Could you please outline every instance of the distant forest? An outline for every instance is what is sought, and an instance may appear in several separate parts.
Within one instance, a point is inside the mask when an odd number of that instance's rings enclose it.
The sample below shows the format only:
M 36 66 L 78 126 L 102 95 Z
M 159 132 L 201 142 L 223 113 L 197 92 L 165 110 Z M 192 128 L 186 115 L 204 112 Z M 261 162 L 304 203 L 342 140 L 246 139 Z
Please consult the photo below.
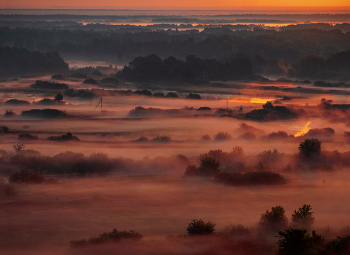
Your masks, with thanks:
M 347 79 L 349 70 L 350 31 L 346 32 L 333 28 L 327 24 L 305 24 L 284 27 L 279 30 L 274 29 L 250 28 L 240 25 L 241 30 L 233 30 L 231 25 L 212 27 L 207 27 L 201 32 L 195 29 L 191 29 L 183 31 L 173 30 L 153 30 L 136 26 L 106 26 L 111 29 L 98 29 L 105 26 L 97 23 L 95 28 L 92 24 L 90 30 L 84 29 L 76 29 L 72 30 L 61 28 L 42 29 L 34 28 L 20 28 L 12 29 L 5 27 L 0 28 L 1 40 L 1 45 L 19 48 L 24 47 L 29 51 L 52 52 L 58 52 L 64 58 L 112 61 L 125 64 L 139 57 L 143 57 L 155 54 L 164 60 L 171 56 L 180 61 L 185 61 L 187 56 L 193 55 L 201 59 L 215 59 L 223 65 L 239 59 L 248 59 L 252 66 L 252 72 L 260 74 L 275 74 L 309 78 L 322 79 L 332 78 L 341 80 Z M 346 28 L 350 25 L 346 23 L 335 26 L 339 28 Z M 23 63 L 21 69 L 29 68 Z M 229 77 L 221 79 L 232 79 Z
M 12 47 L 14 48 L 6 47 L 4 48 L 0 47 L 0 77 L 5 77 L 13 75 L 34 74 L 40 73 L 61 72 L 65 72 L 69 70 L 68 65 L 60 56 L 58 52 L 50 52 L 42 53 L 37 51 L 31 52 L 24 48 L 20 48 Z

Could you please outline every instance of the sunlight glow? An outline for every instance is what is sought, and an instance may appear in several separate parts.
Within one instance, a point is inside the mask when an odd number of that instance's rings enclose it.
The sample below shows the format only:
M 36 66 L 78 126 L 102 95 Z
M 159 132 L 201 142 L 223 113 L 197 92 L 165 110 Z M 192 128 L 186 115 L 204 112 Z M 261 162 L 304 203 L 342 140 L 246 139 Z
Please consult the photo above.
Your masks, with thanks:
M 310 130 L 309 126 L 311 123 L 311 121 L 309 121 L 305 126 L 301 128 L 301 130 L 294 135 L 295 137 L 299 137 L 305 134 Z M 295 128 L 295 130 L 299 130 L 300 128 Z
M 243 97 L 239 97 L 237 98 L 229 99 L 228 102 L 234 102 L 245 103 L 260 104 L 264 104 L 268 102 L 269 101 L 273 101 L 276 99 L 266 98 L 255 98 Z M 226 101 L 225 99 L 224 101 Z

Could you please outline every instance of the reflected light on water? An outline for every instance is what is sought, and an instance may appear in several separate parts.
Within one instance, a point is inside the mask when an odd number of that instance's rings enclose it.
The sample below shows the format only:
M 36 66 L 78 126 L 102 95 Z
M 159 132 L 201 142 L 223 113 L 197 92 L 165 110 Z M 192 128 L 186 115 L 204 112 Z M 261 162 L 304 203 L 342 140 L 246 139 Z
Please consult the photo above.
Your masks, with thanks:
M 311 121 L 310 121 L 303 127 L 302 128 L 298 127 L 293 129 L 297 130 L 301 130 L 298 132 L 293 136 L 298 137 L 299 137 L 305 134 L 310 130 L 309 126 L 311 123 Z

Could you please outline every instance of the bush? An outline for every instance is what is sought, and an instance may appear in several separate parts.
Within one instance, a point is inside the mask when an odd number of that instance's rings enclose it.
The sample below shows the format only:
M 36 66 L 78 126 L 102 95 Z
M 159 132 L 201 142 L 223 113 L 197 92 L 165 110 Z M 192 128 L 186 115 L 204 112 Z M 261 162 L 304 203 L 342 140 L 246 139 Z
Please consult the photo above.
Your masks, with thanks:
M 286 228 L 288 225 L 288 220 L 286 216 L 285 215 L 285 211 L 283 207 L 281 206 L 271 207 L 271 211 L 266 210 L 266 212 L 261 215 L 260 221 L 260 225 L 264 230 L 272 232 L 276 232 Z
M 157 136 L 156 138 L 152 139 L 153 142 L 166 143 L 170 142 L 171 141 L 171 137 L 167 136 Z
M 59 118 L 66 117 L 67 115 L 65 111 L 61 111 L 56 109 L 31 109 L 33 110 L 22 111 L 21 116 L 27 117 L 44 118 Z
M 216 181 L 227 185 L 240 186 L 263 185 L 281 185 L 286 183 L 286 179 L 281 175 L 277 173 L 268 171 L 264 171 L 262 172 L 249 172 L 245 173 L 237 172 L 233 173 L 227 172 L 220 172 L 215 175 L 215 179 Z
M 229 133 L 225 132 L 220 132 L 216 134 L 214 140 L 217 141 L 226 141 L 232 139 L 232 137 Z
M 79 141 L 79 138 L 77 136 L 73 136 L 69 131 L 66 135 L 56 136 L 52 136 L 48 137 L 48 140 L 55 141 Z
M 194 93 L 189 93 L 189 95 L 185 98 L 190 99 L 195 99 L 200 100 L 201 98 L 202 97 L 198 94 Z
M 110 232 L 106 232 L 101 234 L 97 237 L 91 237 L 88 241 L 84 239 L 71 241 L 70 244 L 73 246 L 81 246 L 89 244 L 99 244 L 107 242 L 117 242 L 124 239 L 129 239 L 138 241 L 139 240 L 143 238 L 143 235 L 133 230 L 127 231 L 126 230 L 122 231 L 118 231 L 117 229 L 114 229 Z
M 30 105 L 30 102 L 23 100 L 13 99 L 9 99 L 11 100 L 8 100 L 3 104 L 7 105 L 22 106 L 26 105 Z
M 22 171 L 11 174 L 9 178 L 9 182 L 18 183 L 22 183 L 31 184 L 29 183 L 35 184 L 39 184 L 44 182 L 44 176 L 39 173 L 34 171 L 30 171 L 22 170 Z
M 302 141 L 299 146 L 299 155 L 302 157 L 307 159 L 310 158 L 318 156 L 321 154 L 321 142 L 317 139 L 307 139 L 303 141 Z
M 19 140 L 38 140 L 38 136 L 36 135 L 24 134 L 20 134 L 18 137 Z
M 37 80 L 35 83 L 35 84 L 30 85 L 30 88 L 43 89 L 69 89 L 68 85 L 63 83 L 58 83 L 45 81 Z
M 189 223 L 186 229 L 189 236 L 198 235 L 210 235 L 215 233 L 215 228 L 216 224 L 209 221 L 208 222 L 204 222 L 204 221 L 200 219 L 198 220 L 192 220 L 191 223 Z
M 87 78 L 89 79 L 85 79 L 83 82 L 83 84 L 97 84 L 97 81 L 91 78 Z

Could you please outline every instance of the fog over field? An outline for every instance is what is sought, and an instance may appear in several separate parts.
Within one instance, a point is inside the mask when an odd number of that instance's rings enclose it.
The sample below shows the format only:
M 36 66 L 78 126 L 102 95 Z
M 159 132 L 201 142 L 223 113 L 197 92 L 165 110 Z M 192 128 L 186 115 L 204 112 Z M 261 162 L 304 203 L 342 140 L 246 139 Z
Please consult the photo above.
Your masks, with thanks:
M 86 10 L 0 10 L 0 254 L 189 254 L 287 255 L 291 254 L 320 255 L 349 254 L 350 238 L 348 195 L 350 191 L 350 47 L 350 21 L 348 12 L 332 10 L 328 13 L 300 12 L 190 11 Z

